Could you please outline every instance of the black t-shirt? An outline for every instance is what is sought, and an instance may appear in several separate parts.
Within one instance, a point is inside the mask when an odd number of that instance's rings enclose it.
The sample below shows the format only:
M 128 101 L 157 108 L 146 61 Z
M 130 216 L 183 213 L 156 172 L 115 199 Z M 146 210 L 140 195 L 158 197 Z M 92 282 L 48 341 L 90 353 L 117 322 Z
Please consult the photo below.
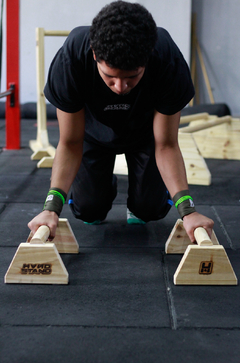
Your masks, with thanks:
M 64 44 L 57 53 L 50 66 L 47 82 L 44 91 L 46 98 L 55 106 L 65 112 L 73 113 L 85 108 L 86 125 L 85 130 L 85 139 L 108 146 L 125 147 L 141 142 L 152 135 L 152 126 L 154 109 L 163 114 L 171 115 L 181 110 L 194 97 L 194 90 L 188 66 L 180 51 L 166 30 L 158 27 L 158 39 L 154 50 L 149 60 L 142 78 L 135 88 L 127 95 L 117 95 L 107 86 L 100 76 L 90 47 L 89 32 L 90 27 L 76 27 L 69 35 Z

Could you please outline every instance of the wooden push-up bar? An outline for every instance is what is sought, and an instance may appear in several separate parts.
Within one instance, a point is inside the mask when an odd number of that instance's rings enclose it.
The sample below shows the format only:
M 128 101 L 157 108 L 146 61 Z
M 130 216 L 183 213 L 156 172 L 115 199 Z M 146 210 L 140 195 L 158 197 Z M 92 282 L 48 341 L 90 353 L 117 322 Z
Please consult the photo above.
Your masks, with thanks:
M 209 237 L 205 229 L 201 227 L 197 228 L 194 233 L 197 245 L 191 242 L 184 228 L 182 219 L 178 219 L 173 228 L 165 245 L 165 250 L 166 254 L 184 254 L 175 272 L 173 279 L 175 285 L 238 285 L 238 280 L 232 267 L 231 263 L 223 246 L 219 244 L 219 242 L 213 230 L 212 234 L 212 238 Z
M 46 30 L 43 28 L 36 28 L 36 57 L 37 79 L 37 140 L 30 140 L 29 145 L 34 152 L 31 157 L 32 160 L 40 160 L 38 167 L 51 167 L 55 153 L 55 149 L 49 142 L 47 130 L 47 118 L 45 97 L 43 91 L 45 83 L 45 73 L 44 50 L 44 36 L 68 36 L 69 31 L 58 31 Z M 47 165 L 44 165 L 46 159 Z M 47 160 L 48 157 L 51 160 Z
M 20 243 L 5 275 L 5 283 L 20 283 L 43 284 L 67 284 L 69 279 L 68 273 L 59 254 L 79 254 L 79 246 L 68 220 L 60 217 L 56 231 L 56 235 L 54 239 L 54 243 L 48 241 L 50 231 L 47 225 L 41 225 L 34 235 L 30 233 L 26 242 Z

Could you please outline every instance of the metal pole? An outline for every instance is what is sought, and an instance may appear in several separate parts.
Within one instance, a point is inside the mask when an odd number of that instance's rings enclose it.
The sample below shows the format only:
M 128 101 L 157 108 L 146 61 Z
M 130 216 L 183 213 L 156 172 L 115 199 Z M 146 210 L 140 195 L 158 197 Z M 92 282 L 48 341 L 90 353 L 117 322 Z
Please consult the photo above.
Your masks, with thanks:
M 6 149 L 20 149 L 20 114 L 19 91 L 19 0 L 6 0 L 6 30 L 7 62 L 7 89 L 14 87 L 14 106 L 12 101 L 12 97 L 7 97 L 6 102 Z

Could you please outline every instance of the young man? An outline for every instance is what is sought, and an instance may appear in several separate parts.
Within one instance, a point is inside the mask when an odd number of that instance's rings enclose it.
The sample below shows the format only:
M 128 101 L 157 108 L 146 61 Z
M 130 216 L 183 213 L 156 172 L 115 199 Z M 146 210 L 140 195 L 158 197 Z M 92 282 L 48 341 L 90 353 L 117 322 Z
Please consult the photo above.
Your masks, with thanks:
M 29 223 L 29 227 L 34 233 L 41 224 L 50 226 L 50 239 L 54 238 L 59 215 L 71 186 L 70 205 L 75 217 L 89 223 L 99 223 L 105 219 L 117 192 L 117 182 L 113 172 L 115 156 L 119 153 L 125 153 L 128 166 L 129 184 L 127 206 L 130 212 L 130 223 L 136 217 L 135 222 L 141 223 L 164 218 L 171 206 L 170 194 L 179 211 L 190 239 L 194 241 L 194 229 L 202 225 L 210 235 L 213 225 L 212 220 L 196 212 L 188 188 L 184 164 L 178 144 L 178 131 L 181 109 L 193 98 L 194 92 L 188 67 L 181 53 L 165 29 L 157 28 L 151 15 L 143 6 L 122 1 L 116 1 L 104 7 L 94 19 L 91 27 L 79 27 L 73 30 L 51 64 L 45 91 L 46 98 L 56 107 L 60 131 L 60 137 L 52 170 L 51 187 L 42 212 Z

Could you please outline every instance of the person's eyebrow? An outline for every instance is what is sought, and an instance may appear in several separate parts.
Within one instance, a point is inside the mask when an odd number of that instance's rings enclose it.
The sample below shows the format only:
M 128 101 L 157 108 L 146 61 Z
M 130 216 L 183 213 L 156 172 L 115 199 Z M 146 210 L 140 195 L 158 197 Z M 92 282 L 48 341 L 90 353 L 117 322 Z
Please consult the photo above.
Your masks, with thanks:
M 115 76 L 110 75 L 106 73 L 102 70 L 100 71 L 107 77 L 111 78 L 115 78 Z M 142 71 L 141 71 L 135 75 L 129 76 L 125 78 L 134 78 L 141 74 Z

